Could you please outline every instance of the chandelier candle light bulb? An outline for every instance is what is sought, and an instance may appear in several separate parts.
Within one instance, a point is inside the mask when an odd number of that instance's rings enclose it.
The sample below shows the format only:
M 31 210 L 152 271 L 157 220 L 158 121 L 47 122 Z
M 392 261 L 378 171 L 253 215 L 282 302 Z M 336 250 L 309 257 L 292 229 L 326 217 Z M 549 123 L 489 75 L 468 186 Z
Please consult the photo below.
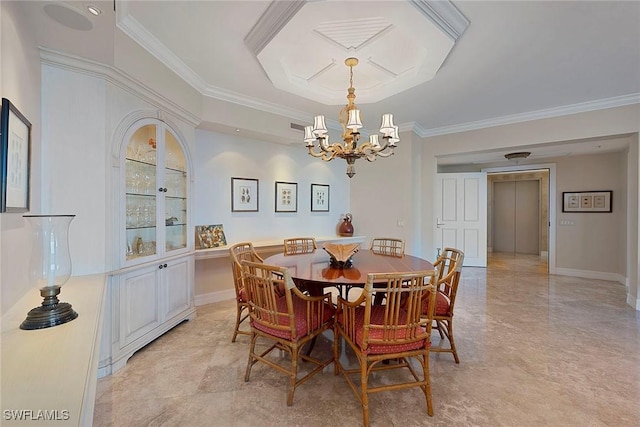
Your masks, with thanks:
M 321 158 L 325 161 L 330 161 L 337 157 L 343 158 L 347 163 L 347 174 L 351 179 L 355 174 L 355 160 L 363 157 L 370 161 L 374 161 L 378 157 L 388 157 L 394 154 L 394 149 L 399 141 L 399 129 L 393 122 L 393 115 L 388 113 L 383 114 L 380 133 L 384 142 L 381 146 L 378 134 L 370 135 L 369 141 L 358 145 L 361 135 L 359 131 L 363 126 L 360 113 L 355 104 L 355 89 L 353 85 L 353 67 L 358 64 L 358 58 L 347 58 L 344 63 L 350 70 L 350 84 L 347 97 L 348 103 L 340 112 L 339 119 L 343 131 L 342 138 L 344 143 L 329 143 L 327 129 L 324 116 L 320 115 L 314 117 L 314 125 L 305 127 L 303 140 L 311 156 Z

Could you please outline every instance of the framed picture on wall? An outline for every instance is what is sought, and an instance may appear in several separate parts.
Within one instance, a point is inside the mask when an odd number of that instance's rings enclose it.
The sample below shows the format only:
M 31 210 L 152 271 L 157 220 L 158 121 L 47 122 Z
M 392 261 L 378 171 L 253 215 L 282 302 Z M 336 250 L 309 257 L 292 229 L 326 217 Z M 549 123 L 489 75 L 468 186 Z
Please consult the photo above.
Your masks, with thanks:
M 297 212 L 297 183 L 275 181 L 275 212 Z
M 612 191 L 582 191 L 580 192 L 563 192 L 563 212 L 612 212 L 612 207 L 611 203 Z
M 25 212 L 29 210 L 29 199 L 31 136 L 31 124 L 8 99 L 2 97 L 2 108 L 0 124 L 0 150 L 2 186 L 1 191 L 0 212 Z
M 330 190 L 330 186 L 322 184 L 311 184 L 311 212 L 329 212 Z
M 232 201 L 232 212 L 258 212 L 259 189 L 258 185 L 259 183 L 258 179 L 242 178 L 237 178 L 233 177 L 231 180 L 232 189 L 231 193 Z

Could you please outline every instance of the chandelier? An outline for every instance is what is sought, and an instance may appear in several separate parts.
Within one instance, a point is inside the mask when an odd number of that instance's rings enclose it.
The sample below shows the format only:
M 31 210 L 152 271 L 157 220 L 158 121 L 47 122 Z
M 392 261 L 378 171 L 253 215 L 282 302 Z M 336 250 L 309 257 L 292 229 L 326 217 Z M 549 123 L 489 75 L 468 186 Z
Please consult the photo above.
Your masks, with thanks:
M 350 84 L 347 97 L 348 103 L 340 110 L 339 119 L 342 129 L 342 136 L 343 142 L 329 143 L 329 138 L 324 116 L 320 115 L 314 117 L 314 125 L 305 127 L 304 141 L 311 156 L 321 158 L 325 161 L 330 161 L 337 157 L 343 158 L 347 163 L 347 174 L 351 179 L 355 174 L 355 168 L 354 164 L 357 159 L 364 157 L 369 161 L 374 161 L 378 157 L 388 157 L 394 154 L 394 149 L 399 141 L 398 127 L 393 124 L 393 115 L 388 113 L 383 114 L 380 130 L 383 141 L 381 146 L 378 134 L 369 135 L 369 140 L 358 145 L 361 135 L 359 131 L 363 126 L 361 119 L 360 112 L 354 102 L 356 96 L 353 84 L 353 67 L 359 63 L 358 58 L 347 58 L 344 63 L 350 70 Z M 313 144 L 317 141 L 317 146 Z

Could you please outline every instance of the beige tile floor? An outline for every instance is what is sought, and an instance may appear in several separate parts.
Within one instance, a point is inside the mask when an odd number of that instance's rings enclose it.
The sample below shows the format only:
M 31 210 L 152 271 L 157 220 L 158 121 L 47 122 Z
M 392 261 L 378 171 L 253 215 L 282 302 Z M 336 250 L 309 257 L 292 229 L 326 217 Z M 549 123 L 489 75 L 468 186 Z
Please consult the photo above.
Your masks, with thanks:
M 376 394 L 370 398 L 371 426 L 640 426 L 640 314 L 625 304 L 625 286 L 612 282 L 546 275 L 546 265 L 539 263 L 537 256 L 491 256 L 489 268 L 464 268 L 457 302 L 454 329 L 461 362 L 458 366 L 449 354 L 432 354 L 430 358 L 434 416 L 428 418 L 423 395 L 414 389 Z M 333 375 L 333 365 L 296 389 L 293 406 L 286 407 L 286 378 L 265 365 L 255 365 L 249 383 L 243 380 L 247 357 L 247 336 L 241 336 L 235 344 L 230 342 L 235 309 L 232 301 L 198 307 L 196 319 L 180 325 L 135 354 L 121 371 L 99 380 L 94 418 L 94 426 L 356 426 L 362 424 L 361 407 L 342 377 Z M 314 352 L 331 352 L 331 335 L 319 341 Z M 347 352 L 343 357 L 354 360 Z

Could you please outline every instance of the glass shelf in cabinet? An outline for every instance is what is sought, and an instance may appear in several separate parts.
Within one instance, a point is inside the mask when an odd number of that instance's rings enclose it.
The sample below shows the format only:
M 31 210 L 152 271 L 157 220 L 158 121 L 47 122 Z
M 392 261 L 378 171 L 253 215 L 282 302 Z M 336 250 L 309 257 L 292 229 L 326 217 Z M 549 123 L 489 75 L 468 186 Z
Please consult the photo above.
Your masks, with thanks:
M 186 170 L 183 170 L 170 167 L 165 167 L 166 172 L 167 171 L 176 172 L 185 176 L 186 176 Z
M 156 165 L 152 163 L 147 162 L 142 160 L 129 158 L 128 157 L 124 159 L 126 160 L 126 161 L 135 163 L 140 165 L 147 166 L 154 168 L 156 167 Z
M 139 193 L 127 192 L 126 191 L 126 196 L 151 198 L 149 197 L 155 198 L 156 196 L 156 194 Z

